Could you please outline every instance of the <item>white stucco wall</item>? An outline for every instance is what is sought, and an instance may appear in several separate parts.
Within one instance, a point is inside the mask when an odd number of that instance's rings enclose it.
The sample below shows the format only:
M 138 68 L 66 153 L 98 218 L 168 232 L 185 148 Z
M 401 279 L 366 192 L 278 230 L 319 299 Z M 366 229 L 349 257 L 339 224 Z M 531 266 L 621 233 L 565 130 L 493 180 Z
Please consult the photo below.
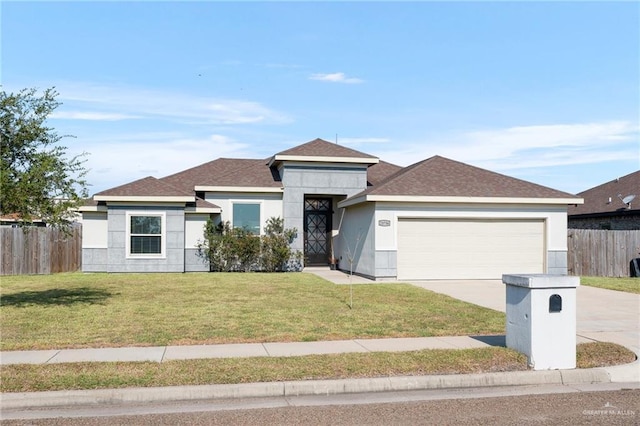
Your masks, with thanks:
M 220 217 L 222 221 L 229 221 L 233 225 L 233 203 L 259 203 L 261 206 L 260 211 L 261 233 L 263 233 L 265 222 L 272 217 L 283 217 L 283 208 L 282 193 L 219 193 L 205 193 L 205 200 L 221 207 L 222 211 Z
M 107 212 L 83 212 L 81 221 L 83 229 L 82 248 L 108 248 L 108 227 Z
M 191 213 L 189 214 L 185 214 L 185 249 L 192 248 L 197 248 L 197 244 L 203 240 L 204 236 L 204 228 L 207 221 L 209 217 L 209 214 L 199 214 Z

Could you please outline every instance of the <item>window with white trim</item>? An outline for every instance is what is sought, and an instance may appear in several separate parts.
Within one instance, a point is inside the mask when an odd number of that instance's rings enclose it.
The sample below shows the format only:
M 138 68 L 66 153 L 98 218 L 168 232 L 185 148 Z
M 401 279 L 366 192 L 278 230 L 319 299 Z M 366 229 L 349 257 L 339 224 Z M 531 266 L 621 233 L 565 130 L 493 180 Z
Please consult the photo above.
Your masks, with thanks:
M 163 257 L 165 250 L 165 213 L 132 212 L 127 212 L 127 255 L 130 257 Z
M 233 203 L 233 228 L 244 228 L 256 235 L 260 235 L 260 203 Z

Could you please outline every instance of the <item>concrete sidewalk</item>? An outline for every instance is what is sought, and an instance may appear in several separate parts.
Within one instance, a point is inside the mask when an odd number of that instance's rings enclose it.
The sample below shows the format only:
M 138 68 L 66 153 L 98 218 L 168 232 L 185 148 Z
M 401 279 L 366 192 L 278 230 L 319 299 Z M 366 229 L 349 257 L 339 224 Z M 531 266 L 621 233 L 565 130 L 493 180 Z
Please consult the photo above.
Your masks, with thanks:
M 397 352 L 430 349 L 466 349 L 505 345 L 505 335 L 495 336 L 463 336 L 441 337 L 343 340 L 306 342 L 232 344 L 179 346 L 133 347 L 20 351 L 0 352 L 0 365 L 23 364 L 45 364 L 91 362 L 113 362 L 140 361 L 161 362 L 175 360 L 225 358 L 268 357 L 280 357 L 348 353 L 385 352 Z

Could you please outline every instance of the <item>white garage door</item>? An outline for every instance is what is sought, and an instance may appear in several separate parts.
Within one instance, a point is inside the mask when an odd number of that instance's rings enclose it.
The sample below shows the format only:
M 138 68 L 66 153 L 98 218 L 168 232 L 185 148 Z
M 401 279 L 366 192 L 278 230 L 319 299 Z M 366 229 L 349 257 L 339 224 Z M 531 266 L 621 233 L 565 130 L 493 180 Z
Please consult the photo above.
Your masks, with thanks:
M 398 228 L 398 250 L 397 257 L 398 279 L 406 280 L 415 279 L 501 279 L 503 273 L 544 273 L 545 259 L 544 220 L 493 220 L 425 219 L 399 219 Z

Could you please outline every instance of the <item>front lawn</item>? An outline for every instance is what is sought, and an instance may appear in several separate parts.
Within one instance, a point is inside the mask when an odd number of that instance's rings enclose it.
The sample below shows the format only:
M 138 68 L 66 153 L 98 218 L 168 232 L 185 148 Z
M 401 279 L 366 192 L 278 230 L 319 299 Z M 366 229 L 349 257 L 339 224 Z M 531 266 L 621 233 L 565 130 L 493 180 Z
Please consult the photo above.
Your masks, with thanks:
M 640 294 L 640 278 L 622 278 L 600 277 L 581 277 L 580 280 L 581 285 L 597 287 L 611 290 L 622 291 L 631 293 Z
M 0 315 L 1 350 L 53 349 L 91 347 L 106 347 L 329 340 L 363 338 L 496 334 L 505 333 L 505 314 L 405 284 L 378 284 L 354 286 L 353 310 L 349 308 L 349 286 L 334 285 L 311 274 L 302 273 L 280 274 L 246 273 L 130 274 L 92 274 L 75 273 L 43 276 L 17 276 L 3 277 L 1 282 Z

